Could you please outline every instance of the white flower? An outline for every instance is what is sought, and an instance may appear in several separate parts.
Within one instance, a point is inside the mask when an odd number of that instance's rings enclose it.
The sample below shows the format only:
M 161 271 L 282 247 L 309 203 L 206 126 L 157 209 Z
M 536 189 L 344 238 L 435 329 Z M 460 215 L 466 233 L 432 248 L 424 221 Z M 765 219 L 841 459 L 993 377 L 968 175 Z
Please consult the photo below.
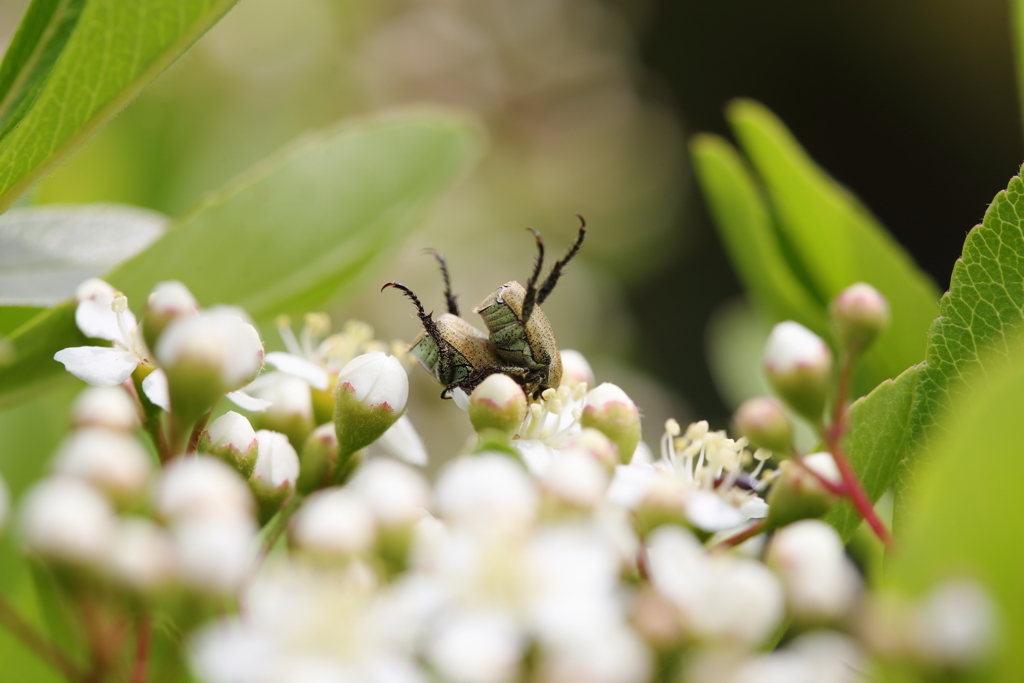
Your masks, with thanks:
M 259 430 L 256 434 L 258 445 L 257 460 L 250 481 L 271 490 L 277 489 L 281 487 L 294 488 L 299 472 L 299 461 L 297 453 L 284 434 L 266 430 Z
M 295 515 L 289 531 L 290 540 L 296 548 L 321 558 L 340 558 L 365 552 L 371 548 L 376 538 L 376 526 L 372 509 L 358 493 L 348 488 L 329 488 L 316 492 L 309 497 Z
M 95 279 L 84 282 L 79 288 L 76 296 L 79 301 L 76 311 L 76 324 L 87 337 L 103 339 L 113 342 L 113 347 L 101 347 L 91 346 L 66 348 L 56 353 L 54 358 L 65 365 L 66 369 L 80 379 L 93 386 L 115 386 L 127 380 L 138 365 L 150 363 L 148 350 L 135 317 L 128 308 L 126 297 L 120 296 L 110 285 L 100 280 Z
M 393 425 L 386 430 L 376 443 L 382 449 L 387 453 L 412 465 L 425 466 L 428 462 L 428 455 L 422 439 L 407 414 L 403 414 Z
M 915 622 L 913 638 L 917 651 L 928 661 L 956 668 L 968 667 L 981 661 L 992 651 L 996 638 L 996 608 L 991 597 L 981 584 L 967 578 L 953 578 L 937 585 L 930 590 L 921 606 Z
M 562 384 L 573 385 L 583 383 L 589 386 L 594 386 L 596 382 L 593 370 L 583 354 L 574 350 L 564 349 L 560 351 L 562 366 Z
M 174 576 L 175 568 L 174 550 L 169 537 L 165 531 L 148 519 L 137 517 L 122 519 L 118 525 L 107 564 L 108 570 L 118 581 L 135 590 L 143 592 L 150 592 L 168 584 Z
M 524 645 L 514 622 L 499 613 L 475 612 L 454 615 L 437 626 L 427 647 L 427 657 L 445 680 L 455 683 L 511 683 L 518 675 L 519 663 Z
M 201 593 L 220 596 L 230 596 L 240 588 L 247 577 L 253 556 L 253 547 L 257 531 L 255 523 L 249 518 L 216 516 L 207 518 L 188 518 L 174 523 L 171 529 L 178 578 L 184 585 Z
M 165 520 L 228 518 L 250 518 L 254 510 L 254 502 L 251 492 L 235 470 L 211 456 L 179 456 L 165 467 L 157 484 L 155 494 L 155 506 L 157 514 Z
M 109 502 L 97 491 L 85 483 L 70 478 L 49 478 L 34 486 L 21 502 L 20 523 L 21 536 L 29 549 L 48 559 L 55 559 L 99 568 L 106 562 L 115 532 L 116 518 Z
M 448 463 L 440 475 L 435 488 L 435 505 L 441 516 L 452 523 L 495 533 L 500 529 L 523 529 L 534 521 L 537 513 L 538 498 L 534 485 L 520 465 L 506 454 L 484 453 L 476 456 L 463 456 Z
M 822 521 L 809 519 L 791 524 L 779 530 L 771 540 L 766 561 L 782 578 L 790 611 L 797 618 L 813 622 L 837 620 L 849 613 L 859 593 L 860 585 L 858 573 L 845 554 L 842 541 L 835 529 Z
M 79 394 L 72 407 L 72 422 L 77 427 L 98 427 L 110 430 L 130 432 L 139 425 L 139 411 L 136 403 L 122 387 L 90 387 Z
M 357 472 L 351 485 L 369 505 L 379 523 L 385 526 L 394 526 L 414 523 L 425 515 L 430 503 L 430 488 L 426 479 L 421 473 L 406 465 L 384 458 L 375 458 L 364 464 Z
M 517 451 L 530 472 L 536 476 L 542 475 L 550 464 L 559 449 L 567 445 L 582 429 L 580 422 L 587 395 L 587 384 L 580 383 L 570 386 L 564 385 L 558 389 L 549 389 L 544 391 L 539 401 L 530 404 L 527 415 L 517 434 L 518 438 L 512 441 L 512 445 Z
M 136 438 L 125 433 L 98 428 L 76 430 L 68 437 L 57 452 L 54 463 L 54 470 L 59 474 L 83 479 L 119 502 L 127 502 L 140 495 L 148 484 L 152 468 L 151 458 Z

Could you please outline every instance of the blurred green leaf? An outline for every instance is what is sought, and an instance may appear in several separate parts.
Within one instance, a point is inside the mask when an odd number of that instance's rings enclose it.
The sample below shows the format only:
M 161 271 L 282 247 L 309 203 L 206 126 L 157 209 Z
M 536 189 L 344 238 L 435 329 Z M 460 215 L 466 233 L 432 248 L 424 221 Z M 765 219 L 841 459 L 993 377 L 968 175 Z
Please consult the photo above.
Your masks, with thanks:
M 888 578 L 902 589 L 921 593 L 937 581 L 962 574 L 981 580 L 1000 605 L 1004 645 L 997 669 L 997 680 L 1009 682 L 1024 679 L 1024 649 L 1017 646 L 1024 641 L 1024 593 L 1020 579 L 1024 572 L 1024 544 L 1020 544 L 1020 482 L 1024 480 L 1024 461 L 1019 452 L 1024 437 L 1024 424 L 1019 415 L 1024 402 L 1024 351 L 1015 343 L 1016 350 L 1008 357 L 1001 352 L 985 360 L 987 382 L 976 382 L 974 395 L 958 395 L 941 415 L 946 428 L 933 439 L 932 458 L 919 469 L 919 486 L 909 495 L 907 524 L 899 538 L 899 550 L 887 565 Z
M 10 206 L 17 197 L 138 95 L 141 90 L 192 45 L 202 35 L 234 4 L 235 0 L 91 0 L 83 6 L 76 23 L 72 17 L 80 3 L 36 0 L 27 12 L 8 57 L 0 70 L 0 77 L 9 79 L 0 97 L 9 96 L 12 106 L 0 140 L 0 212 Z
M 1016 331 L 1024 321 L 1024 183 L 1018 175 L 1011 180 L 1007 189 L 997 194 L 985 214 L 982 224 L 971 230 L 965 242 L 962 255 L 954 266 L 949 291 L 940 301 L 940 315 L 931 326 L 925 367 L 916 389 L 909 427 L 909 442 L 915 456 L 924 455 L 926 442 L 934 428 L 939 425 L 943 409 L 960 394 L 970 394 L 973 378 L 990 376 L 993 359 L 1010 357 L 1022 344 Z M 912 482 L 916 457 L 903 465 L 897 477 L 896 500 L 897 526 L 905 508 L 904 494 Z
M 338 128 L 305 137 L 257 165 L 174 222 L 156 243 L 106 276 L 138 308 L 156 282 L 176 278 L 186 283 L 202 304 L 224 303 L 242 305 L 259 321 L 280 313 L 299 313 L 319 308 L 340 294 L 387 252 L 396 249 L 409 231 L 418 224 L 437 197 L 480 155 L 481 132 L 472 120 L 449 110 L 415 108 L 347 123 Z M 34 384 L 66 375 L 61 365 L 51 359 L 56 350 L 86 343 L 74 323 L 72 305 L 63 304 L 30 321 L 7 338 L 15 346 L 16 360 L 0 370 L 0 406 L 7 404 Z
M 929 325 L 937 314 L 939 293 L 933 282 L 913 263 L 910 257 L 857 199 L 816 165 L 778 118 L 761 104 L 748 100 L 737 100 L 728 107 L 728 117 L 743 148 L 760 177 L 768 193 L 778 229 L 778 249 L 788 255 L 794 278 L 806 284 L 808 296 L 824 310 L 833 297 L 850 284 L 861 281 L 870 283 L 887 297 L 892 311 L 892 323 L 864 357 L 863 366 L 868 372 L 868 389 L 884 379 L 894 378 L 921 359 L 924 353 Z M 759 267 L 780 267 L 775 258 Z
M 894 380 L 885 380 L 869 394 L 854 402 L 849 408 L 849 428 L 843 440 L 843 447 L 866 492 L 873 501 L 877 501 L 893 482 L 900 463 L 906 455 L 909 418 L 915 390 L 921 371 L 921 366 L 914 366 L 905 371 Z M 845 502 L 825 518 L 848 540 L 860 524 L 862 518 Z
M 162 234 L 168 219 L 161 214 L 141 208 L 114 204 L 97 203 L 81 205 L 70 204 L 15 208 L 0 216 L 0 304 L 43 307 L 52 306 L 73 296 L 78 285 L 88 278 L 99 276 L 146 248 Z
M 77 23 L 86 0 L 34 0 L 28 8 L 0 64 L 0 138 L 20 121 L 25 112 L 30 109 Z
M 795 274 L 782 249 L 776 227 L 758 187 L 737 151 L 725 140 L 715 135 L 703 134 L 695 137 L 691 143 L 691 152 L 697 176 L 731 259 L 750 296 L 766 316 L 774 322 L 790 319 L 797 320 L 822 335 L 828 335 L 828 321 L 821 302 L 816 300 Z

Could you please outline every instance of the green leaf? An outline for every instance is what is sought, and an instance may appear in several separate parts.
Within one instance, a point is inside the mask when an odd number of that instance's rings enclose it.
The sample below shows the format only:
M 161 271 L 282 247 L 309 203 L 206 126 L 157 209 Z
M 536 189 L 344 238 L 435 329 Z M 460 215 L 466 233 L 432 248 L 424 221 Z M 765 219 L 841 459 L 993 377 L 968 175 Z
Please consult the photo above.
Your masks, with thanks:
M 86 279 L 101 275 L 148 246 L 161 235 L 168 220 L 165 216 L 149 210 L 121 205 L 100 203 L 83 205 L 57 205 L 15 208 L 0 216 L 0 305 L 48 307 L 72 297 L 78 285 Z
M 0 106 L 10 98 L 7 120 L 0 139 L 0 212 L 9 207 L 17 197 L 138 95 L 141 90 L 192 45 L 234 4 L 235 0 L 93 0 L 84 4 L 76 22 L 72 18 L 82 3 L 36 0 L 27 13 L 0 71 Z
M 975 382 L 975 394 L 958 396 L 941 412 L 947 429 L 934 435 L 932 457 L 919 469 L 919 485 L 909 496 L 906 525 L 899 537 L 899 550 L 887 565 L 888 579 L 901 588 L 920 594 L 939 580 L 964 574 L 980 580 L 988 587 L 1001 609 L 1003 653 L 997 664 L 997 681 L 1018 681 L 1024 679 L 1024 649 L 1015 646 L 1024 641 L 1024 593 L 1021 589 L 1021 577 L 1024 573 L 1024 544 L 1020 543 L 1020 484 L 1024 479 L 1024 461 L 1019 452 L 1024 437 L 1024 424 L 1019 415 L 1024 402 L 1024 354 L 1020 344 L 1013 345 L 1017 350 L 1008 357 L 1000 351 L 982 361 L 988 380 Z
M 916 389 L 909 428 L 909 439 L 915 456 L 924 455 L 929 435 L 938 424 L 944 408 L 959 395 L 969 394 L 977 380 L 990 375 L 993 359 L 1010 357 L 1022 344 L 1017 331 L 1024 322 L 1024 182 L 1019 176 L 1011 180 L 1007 189 L 998 193 L 985 214 L 982 224 L 971 230 L 965 242 L 962 255 L 954 267 L 949 291 L 940 301 L 940 314 L 931 327 L 924 371 Z M 897 480 L 896 499 L 897 526 L 904 509 L 904 493 L 912 483 L 916 457 L 902 466 Z
M 696 173 L 721 236 L 745 288 L 760 310 L 773 322 L 790 319 L 797 320 L 822 335 L 828 334 L 828 322 L 822 306 L 799 280 L 783 252 L 775 226 L 760 191 L 739 154 L 726 140 L 714 135 L 701 134 L 691 141 L 691 152 Z
M 937 313 L 938 289 L 860 202 L 816 165 L 777 117 L 761 104 L 748 100 L 737 100 L 728 107 L 728 117 L 743 148 L 760 177 L 770 198 L 778 231 L 780 249 L 787 254 L 795 277 L 805 284 L 808 296 L 819 303 L 821 310 L 844 288 L 858 281 L 869 282 L 887 297 L 892 311 L 892 325 L 875 343 L 862 362 L 872 386 L 883 379 L 894 378 L 923 357 L 928 327 Z M 778 267 L 774 261 L 764 265 Z
M 364 119 L 306 137 L 260 163 L 172 223 L 162 237 L 142 253 L 118 267 L 106 276 L 138 309 L 155 283 L 169 279 L 183 280 L 202 304 L 226 303 L 244 306 L 259 321 L 280 313 L 299 313 L 319 308 L 339 296 L 380 259 L 398 247 L 408 232 L 418 224 L 434 201 L 479 155 L 482 135 L 473 121 L 450 110 L 416 108 Z M 7 338 L 16 350 L 16 362 L 0 369 L 0 407 L 37 383 L 67 375 L 51 356 L 62 348 L 87 343 L 74 325 L 73 306 L 65 303 L 30 321 Z
M 908 425 L 914 393 L 922 367 L 914 366 L 905 371 L 894 380 L 885 380 L 869 394 L 854 402 L 849 409 L 849 428 L 843 439 L 843 448 L 865 491 L 873 501 L 877 501 L 893 482 L 900 463 L 906 456 Z M 845 502 L 825 518 L 840 532 L 844 539 L 850 539 L 860 523 L 862 518 Z
M 35 0 L 29 7 L 0 64 L 0 138 L 17 123 L 34 102 L 53 66 L 67 42 L 79 18 L 85 0 Z

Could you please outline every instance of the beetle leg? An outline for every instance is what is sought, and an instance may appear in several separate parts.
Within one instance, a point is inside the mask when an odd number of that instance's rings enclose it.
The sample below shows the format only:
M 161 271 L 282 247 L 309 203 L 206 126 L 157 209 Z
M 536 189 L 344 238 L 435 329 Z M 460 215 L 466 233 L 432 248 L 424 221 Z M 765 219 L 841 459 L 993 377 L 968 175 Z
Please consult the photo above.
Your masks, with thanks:
M 563 269 L 576 254 L 580 248 L 584 240 L 586 232 L 586 224 L 584 219 L 581 215 L 576 214 L 580 221 L 580 224 L 576 240 L 564 257 L 555 263 L 543 284 L 538 291 L 536 300 L 537 304 L 542 304 L 550 294 L 562 273 Z
M 446 300 L 448 313 L 456 316 L 460 315 L 455 295 L 452 292 L 450 277 L 445 258 L 441 253 L 433 249 L 424 249 L 422 253 L 428 253 L 434 256 L 438 262 L 441 270 L 445 286 L 444 292 Z
M 522 384 L 526 381 L 528 371 L 524 368 L 513 366 L 487 366 L 476 370 L 463 380 L 450 384 L 441 392 L 441 399 L 451 399 L 450 392 L 457 388 L 460 388 L 469 393 L 485 379 L 493 374 L 505 374 L 510 377 L 518 383 Z
M 417 310 L 417 315 L 425 331 L 437 347 L 439 355 L 439 363 L 444 367 L 450 367 L 452 361 L 448 344 L 444 340 L 432 317 L 432 313 L 426 313 L 417 296 L 408 287 L 396 282 L 391 282 L 384 285 L 381 290 L 391 287 L 398 289 L 411 299 Z
M 525 295 L 522 307 L 521 323 L 524 325 L 529 321 L 532 311 L 537 300 L 537 293 L 536 284 L 543 266 L 544 254 L 544 247 L 541 235 L 536 229 L 527 228 L 535 237 L 538 251 L 533 272 L 527 282 Z

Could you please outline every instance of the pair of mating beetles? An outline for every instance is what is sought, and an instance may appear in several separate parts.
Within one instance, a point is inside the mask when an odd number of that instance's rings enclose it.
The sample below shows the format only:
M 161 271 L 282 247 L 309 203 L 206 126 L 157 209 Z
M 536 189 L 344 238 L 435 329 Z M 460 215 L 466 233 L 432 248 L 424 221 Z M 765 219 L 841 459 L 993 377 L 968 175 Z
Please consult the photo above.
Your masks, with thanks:
M 394 281 L 381 288 L 394 287 L 406 294 L 416 307 L 424 331 L 411 344 L 411 352 L 419 361 L 444 387 L 440 397 L 449 399 L 454 389 L 461 389 L 468 394 L 489 375 L 503 373 L 518 382 L 528 396 L 536 397 L 546 389 L 559 387 L 562 371 L 561 359 L 550 324 L 539 307 L 552 292 L 564 268 L 578 251 L 585 237 L 586 227 L 584 219 L 577 214 L 581 222 L 575 242 L 563 258 L 556 262 L 541 286 L 537 286 L 544 259 L 544 246 L 540 234 L 532 228 L 538 252 L 534 269 L 525 288 L 516 281 L 507 282 L 474 309 L 483 319 L 488 331 L 487 336 L 460 317 L 444 257 L 436 251 L 428 250 L 439 262 L 445 285 L 447 312 L 434 319 L 432 313 L 426 313 L 417 296 L 406 286 Z

